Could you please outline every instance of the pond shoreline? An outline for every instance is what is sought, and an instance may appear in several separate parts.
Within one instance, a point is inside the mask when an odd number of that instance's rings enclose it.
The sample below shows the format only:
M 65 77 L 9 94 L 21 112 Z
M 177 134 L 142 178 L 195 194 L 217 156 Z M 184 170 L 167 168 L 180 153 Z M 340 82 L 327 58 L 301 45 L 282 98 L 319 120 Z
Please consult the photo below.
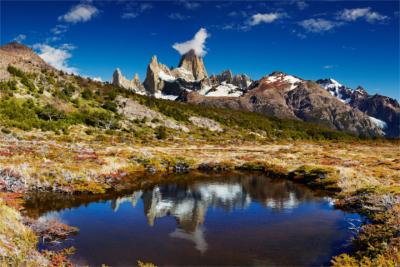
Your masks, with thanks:
M 160 188 L 163 193 L 162 188 L 168 188 L 169 185 L 176 185 L 177 188 L 184 188 L 188 185 L 213 184 L 213 185 L 222 183 L 232 184 L 244 182 L 246 187 L 243 192 L 250 193 L 251 198 L 257 201 L 261 205 L 270 198 L 271 203 L 278 203 L 271 199 L 271 197 L 277 196 L 278 190 L 286 190 L 283 188 L 292 188 L 290 194 L 296 192 L 297 196 L 295 202 L 301 203 L 303 197 L 306 197 L 307 201 L 301 205 L 306 205 L 309 200 L 311 204 L 316 199 L 324 199 L 325 202 L 331 203 L 330 197 L 327 199 L 325 198 L 332 195 L 332 192 L 328 192 L 323 190 L 310 189 L 305 185 L 284 179 L 275 177 L 275 178 L 270 177 L 262 171 L 247 171 L 241 170 L 218 172 L 199 172 L 194 170 L 194 171 L 182 174 L 167 174 L 161 175 L 160 179 L 152 179 L 148 176 L 145 180 L 150 180 L 145 187 L 137 186 L 133 188 L 124 190 L 121 192 L 111 192 L 104 194 L 92 195 L 94 194 L 76 194 L 50 193 L 46 196 L 41 193 L 37 194 L 36 198 L 34 194 L 26 200 L 26 208 L 29 212 L 27 215 L 39 218 L 44 215 L 45 218 L 54 216 L 58 217 L 58 214 L 74 214 L 74 211 L 82 209 L 85 210 L 91 207 L 107 206 L 109 210 L 119 206 L 120 200 L 128 201 L 128 204 L 121 209 L 126 210 L 130 205 L 128 199 L 137 192 L 145 192 L 149 191 L 154 193 L 154 189 Z M 263 195 L 258 195 L 259 199 L 256 195 L 262 192 L 275 192 L 267 198 L 263 199 Z M 161 262 L 155 256 L 152 260 L 148 255 L 144 258 L 140 258 L 157 263 Z M 72 223 L 70 215 L 66 217 L 66 221 L 72 225 L 80 227 L 79 225 Z M 251 179 L 256 179 L 257 176 L 257 187 L 251 187 L 252 184 Z M 282 209 L 283 215 L 287 212 L 291 213 L 290 211 L 292 208 L 285 212 L 286 207 Z M 262 189 L 265 180 L 268 189 Z M 84 227 L 81 231 L 86 231 L 86 235 L 82 232 L 86 237 L 88 229 Z M 175 186 L 171 186 L 171 194 L 174 190 Z M 206 226 L 208 234 L 210 230 L 206 223 Z M 78 246 L 77 257 L 80 257 Z M 111 264 L 112 261 L 105 261 L 105 263 Z M 150 212 L 147 216 L 151 216 L 154 212 Z M 118 223 L 115 221 L 115 227 L 118 227 Z M 213 238 L 209 235 L 210 243 Z M 265 230 L 266 232 L 269 226 L 266 226 Z M 149 236 L 149 238 L 157 238 L 153 236 Z M 66 243 L 75 246 L 74 243 Z M 41 247 L 42 249 L 47 247 L 46 245 Z M 295 203 L 293 209 L 297 208 Z M 164 221 L 160 219 L 159 224 Z M 244 213 L 247 208 L 243 208 Z M 324 266 L 329 260 L 324 262 Z M 316 224 L 315 229 L 319 228 Z M 280 234 L 285 235 L 284 231 Z M 85 258 L 86 254 L 81 255 Z M 307 192 L 309 192 L 305 195 L 301 195 Z M 60 249 L 57 247 L 51 249 Z M 96 264 L 90 261 L 88 263 Z M 100 213 L 105 216 L 104 212 Z M 292 219 L 296 220 L 297 216 Z M 243 253 L 247 250 L 244 248 Z M 147 192 L 145 196 L 149 196 Z M 285 200 L 290 202 L 288 198 Z M 331 210 L 335 210 L 333 206 Z M 73 260 L 77 260 L 75 256 Z M 148 207 L 149 204 L 144 204 Z M 300 194 L 303 190 L 305 192 Z M 238 206 L 239 210 L 242 209 Z M 276 201 L 280 201 L 277 198 Z M 325 212 L 322 209 L 321 212 Z M 88 214 L 92 214 L 90 211 Z M 312 216 L 312 213 L 308 215 Z M 51 248 L 51 243 L 49 247 Z M 82 251 L 81 253 L 86 253 Z
M 2 197 L 9 206 L 21 207 L 21 200 L 30 191 L 63 191 L 67 194 L 86 194 L 95 196 L 107 192 L 123 190 L 123 184 L 129 180 L 140 187 L 145 187 L 162 181 L 168 173 L 179 172 L 184 176 L 185 172 L 198 173 L 214 173 L 223 176 L 226 172 L 245 171 L 251 171 L 262 172 L 269 176 L 286 179 L 309 186 L 314 190 L 327 190 L 334 197 L 336 207 L 361 214 L 367 216 L 371 223 L 362 227 L 354 243 L 357 250 L 353 255 L 341 255 L 333 259 L 332 264 L 336 266 L 346 265 L 355 266 L 369 263 L 373 265 L 378 264 L 389 265 L 396 262 L 399 256 L 399 216 L 400 212 L 399 205 L 400 201 L 399 194 L 381 187 L 370 187 L 366 189 L 349 190 L 343 187 L 342 174 L 337 168 L 320 164 L 300 165 L 296 167 L 264 160 L 256 160 L 252 157 L 248 159 L 243 158 L 239 161 L 222 160 L 218 162 L 211 162 L 207 160 L 200 160 L 189 153 L 179 153 L 183 156 L 166 156 L 164 151 L 160 154 L 148 159 L 141 157 L 134 157 L 129 160 L 135 164 L 128 169 L 117 170 L 106 175 L 100 175 L 101 179 L 92 184 L 83 184 L 72 191 L 60 190 L 59 184 L 55 184 L 55 187 L 40 187 L 35 190 L 27 190 L 18 195 L 11 192 L 3 193 Z M 74 189 L 71 184 L 67 184 L 65 188 Z M 256 153 L 251 149 L 245 148 L 250 153 Z M 266 151 L 258 147 L 258 151 Z M 228 149 L 228 154 L 234 153 Z M 62 256 L 67 260 L 67 256 Z

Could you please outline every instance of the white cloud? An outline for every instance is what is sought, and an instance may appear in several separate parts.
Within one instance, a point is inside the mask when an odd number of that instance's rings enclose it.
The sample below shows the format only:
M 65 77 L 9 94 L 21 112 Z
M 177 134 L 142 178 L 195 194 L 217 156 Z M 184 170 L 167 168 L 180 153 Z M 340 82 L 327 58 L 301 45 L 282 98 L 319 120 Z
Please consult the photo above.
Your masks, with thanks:
M 58 36 L 54 36 L 50 37 L 47 37 L 46 39 L 46 43 L 55 42 L 59 41 L 62 39 Z
M 247 12 L 243 11 L 233 11 L 227 14 L 229 15 L 227 16 L 232 17 L 246 17 L 248 16 Z
M 84 22 L 88 21 L 99 13 L 99 10 L 94 6 L 90 4 L 78 4 L 70 9 L 70 11 L 63 15 L 58 17 L 59 22 L 60 21 L 64 21 L 69 23 L 73 23 Z
M 143 3 L 139 5 L 135 2 L 130 2 L 126 7 L 126 12 L 122 14 L 121 18 L 124 19 L 132 19 L 137 17 L 142 13 L 153 8 L 153 5 L 149 3 Z
M 76 48 L 72 45 L 68 44 L 64 44 L 59 47 L 53 47 L 46 44 L 36 44 L 32 47 L 38 51 L 39 56 L 46 62 L 55 68 L 69 73 L 77 73 L 78 69 L 74 67 L 69 66 L 67 61 L 72 57 L 70 51 Z
M 335 67 L 332 65 L 326 65 L 322 67 L 325 69 L 331 69 Z
M 20 34 L 16 36 L 16 37 L 12 40 L 20 43 L 25 40 L 27 36 L 24 34 Z
M 329 31 L 336 27 L 341 25 L 341 23 L 328 20 L 319 18 L 317 19 L 309 19 L 299 22 L 300 27 L 301 26 L 308 31 L 317 33 L 322 32 Z
M 168 19 L 169 18 L 173 20 L 185 20 L 190 18 L 190 16 L 186 16 L 180 13 L 172 13 L 168 15 Z
M 292 33 L 298 37 L 298 38 L 302 39 L 306 39 L 308 37 L 306 35 L 302 33 L 297 31 L 298 30 L 292 30 Z
M 138 15 L 139 17 L 139 14 L 134 12 L 126 12 L 128 13 L 124 13 L 121 17 L 121 18 L 126 19 L 132 19 L 137 17 Z
M 56 35 L 59 35 L 64 33 L 68 30 L 68 26 L 66 25 L 56 25 L 55 27 L 51 29 L 51 32 Z
M 377 12 L 371 11 L 371 10 L 370 6 L 366 8 L 344 9 L 338 13 L 337 18 L 338 19 L 346 21 L 356 21 L 356 20 L 364 18 L 368 23 L 380 22 L 384 21 L 388 19 L 388 17 L 380 14 Z
M 139 7 L 139 12 L 143 12 L 147 10 L 149 10 L 153 8 L 153 7 L 154 6 L 149 3 L 142 3 Z
M 95 77 L 93 77 L 92 80 L 95 81 L 99 82 L 103 82 L 102 78 L 99 76 Z
M 187 9 L 192 10 L 194 10 L 200 7 L 200 4 L 196 2 L 192 2 L 184 0 L 180 0 L 179 2 Z
M 309 5 L 304 1 L 296 1 L 296 4 L 299 10 L 303 10 L 307 8 Z
M 277 20 L 287 16 L 285 13 L 279 13 L 275 12 L 277 13 L 266 13 L 262 14 L 260 13 L 254 14 L 251 18 L 248 23 L 250 26 L 254 26 L 259 24 L 262 23 L 266 23 L 268 24 L 273 22 Z
M 207 52 L 206 53 L 205 46 L 205 42 L 209 35 L 206 29 L 204 28 L 200 28 L 200 29 L 195 35 L 193 39 L 182 43 L 174 43 L 173 48 L 177 50 L 181 55 L 185 54 L 191 50 L 194 50 L 195 54 L 199 56 L 205 56 Z

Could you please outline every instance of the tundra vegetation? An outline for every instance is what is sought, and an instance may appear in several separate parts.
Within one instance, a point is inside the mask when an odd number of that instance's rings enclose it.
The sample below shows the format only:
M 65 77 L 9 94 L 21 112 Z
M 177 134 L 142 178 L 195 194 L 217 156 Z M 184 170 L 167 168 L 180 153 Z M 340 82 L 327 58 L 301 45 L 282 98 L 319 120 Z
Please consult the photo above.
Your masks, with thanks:
M 28 266 L 69 265 L 67 257 L 71 250 L 40 253 L 36 251 L 37 238 L 63 238 L 78 231 L 56 221 L 36 222 L 23 217 L 18 210 L 22 209 L 24 194 L 31 191 L 54 191 L 77 194 L 98 194 L 119 188 L 138 180 L 146 173 L 157 173 L 162 180 L 164 172 L 209 171 L 219 172 L 238 169 L 264 172 L 274 177 L 286 178 L 312 187 L 332 191 L 337 207 L 365 214 L 370 220 L 370 224 L 363 225 L 354 241 L 356 253 L 339 255 L 332 259 L 333 266 L 396 266 L 400 261 L 400 153 L 398 140 L 371 139 L 323 128 L 309 123 L 267 117 L 260 114 L 206 107 L 136 95 L 129 91 L 109 84 L 45 69 L 38 73 L 26 73 L 10 65 L 7 69 L 12 76 L 8 81 L 0 82 L 0 185 L 1 192 L 0 213 L 0 260 L 10 266 L 23 265 Z M 218 131 L 193 123 L 192 117 L 205 118 L 218 126 Z

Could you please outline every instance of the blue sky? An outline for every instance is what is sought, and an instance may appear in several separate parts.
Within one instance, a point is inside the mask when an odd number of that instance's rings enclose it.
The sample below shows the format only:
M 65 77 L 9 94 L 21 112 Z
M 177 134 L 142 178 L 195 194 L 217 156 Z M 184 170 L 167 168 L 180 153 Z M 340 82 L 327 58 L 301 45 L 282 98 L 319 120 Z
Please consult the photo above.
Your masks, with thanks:
M 164 1 L 160 2 L 128 1 L 40 1 L 1 1 L 1 45 L 16 39 L 32 47 L 53 65 L 82 75 L 109 80 L 115 68 L 119 67 L 125 76 L 131 79 L 136 71 L 144 79 L 147 65 L 154 54 L 158 56 L 159 61 L 169 66 L 176 66 L 181 55 L 171 46 L 189 40 L 203 27 L 207 33 L 205 41 L 200 44 L 204 46 L 204 60 L 209 74 L 218 73 L 229 68 L 235 73 L 246 73 L 255 80 L 277 69 L 307 79 L 315 79 L 331 77 L 350 87 L 364 86 L 370 94 L 379 93 L 400 99 L 399 56 L 399 1 L 294 1 L 288 0 L 279 2 L 243 1 L 220 2 L 216 1 Z

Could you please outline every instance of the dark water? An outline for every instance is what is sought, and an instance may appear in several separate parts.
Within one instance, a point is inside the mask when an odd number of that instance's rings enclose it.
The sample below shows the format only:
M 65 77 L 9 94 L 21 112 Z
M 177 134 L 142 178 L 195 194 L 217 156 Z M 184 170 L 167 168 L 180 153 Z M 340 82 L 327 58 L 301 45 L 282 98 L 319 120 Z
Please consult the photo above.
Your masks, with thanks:
M 158 265 L 234 265 L 295 266 L 328 265 L 331 257 L 349 249 L 346 245 L 351 237 L 350 225 L 359 219 L 358 215 L 346 213 L 333 208 L 328 197 L 312 191 L 306 187 L 284 180 L 271 179 L 262 175 L 246 174 L 232 174 L 222 178 L 204 177 L 200 180 L 178 183 L 166 183 L 140 190 L 125 193 L 119 196 L 111 195 L 91 198 L 53 195 L 49 196 L 36 196 L 27 202 L 27 213 L 33 216 L 57 217 L 67 224 L 79 227 L 79 234 L 57 246 L 74 246 L 77 250 L 72 260 L 78 264 L 101 265 L 134 265 L 139 260 L 152 262 Z M 55 245 L 41 244 L 41 248 L 55 248 Z

